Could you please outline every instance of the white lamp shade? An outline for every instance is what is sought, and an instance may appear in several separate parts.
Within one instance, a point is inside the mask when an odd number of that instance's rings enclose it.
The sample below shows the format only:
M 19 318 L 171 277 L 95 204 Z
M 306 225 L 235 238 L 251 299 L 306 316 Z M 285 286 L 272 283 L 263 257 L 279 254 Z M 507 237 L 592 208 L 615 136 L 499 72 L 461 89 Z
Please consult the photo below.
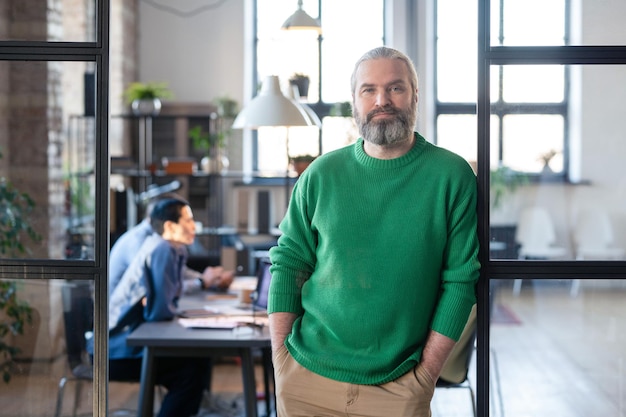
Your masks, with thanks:
M 260 93 L 240 112 L 234 121 L 232 127 L 242 129 L 244 128 L 255 129 L 266 126 L 309 126 L 313 124 L 310 118 L 306 113 L 303 108 L 297 105 L 291 100 L 283 95 L 280 88 L 278 76 L 268 76 L 263 82 Z
M 302 8 L 302 1 L 300 0 L 298 3 L 298 9 L 290 17 L 286 19 L 282 26 L 282 29 L 287 30 L 314 30 L 321 34 L 321 26 L 318 20 L 308 15 Z
M 306 114 L 310 121 L 309 125 L 315 126 L 321 129 L 322 123 L 318 116 L 311 107 L 304 103 L 301 103 L 300 100 L 299 90 L 297 85 L 290 85 L 290 88 L 288 90 L 289 94 L 285 95 L 289 98 L 298 106 L 302 108 Z

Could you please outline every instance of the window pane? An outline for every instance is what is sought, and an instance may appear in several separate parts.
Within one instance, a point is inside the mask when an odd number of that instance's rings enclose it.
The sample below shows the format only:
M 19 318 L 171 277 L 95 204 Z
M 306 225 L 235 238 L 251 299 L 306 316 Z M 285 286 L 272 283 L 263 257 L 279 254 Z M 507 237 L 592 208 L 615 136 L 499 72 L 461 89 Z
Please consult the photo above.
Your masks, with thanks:
M 383 0 L 343 0 L 341 1 L 324 1 L 322 9 L 322 27 L 323 31 L 322 54 L 322 70 L 323 74 L 322 101 L 328 103 L 347 101 L 351 100 L 350 77 L 355 63 L 360 56 L 368 50 L 383 44 Z M 350 26 L 349 30 L 346 30 L 346 19 L 348 15 L 351 21 L 359 23 Z
M 356 123 L 352 117 L 329 117 L 324 117 L 322 121 L 323 125 L 322 130 L 322 148 L 324 153 L 346 146 L 355 142 L 360 136 Z
M 281 81 L 282 87 L 286 89 L 290 77 L 296 73 L 302 73 L 310 76 L 310 83 L 308 101 L 317 101 L 318 97 L 317 93 L 319 82 L 317 33 L 315 31 L 281 30 L 282 23 L 297 10 L 297 2 L 289 0 L 257 0 L 257 69 L 260 82 L 268 75 L 278 75 Z M 315 19 L 319 14 L 316 0 L 308 0 L 303 2 L 303 10 Z
M 551 65 L 535 66 L 528 65 L 520 66 L 510 65 L 508 66 L 503 66 L 503 99 L 507 102 L 533 102 L 537 103 L 552 102 L 562 102 L 564 99 L 564 89 L 565 85 L 564 66 L 555 66 Z
M 437 145 L 456 153 L 469 161 L 477 162 L 477 133 L 476 116 L 472 115 L 440 115 L 437 120 Z
M 258 170 L 264 175 L 273 175 L 284 176 L 288 167 L 286 143 L 286 137 L 288 133 L 288 129 L 284 127 L 263 127 L 258 130 L 258 162 L 259 160 Z
M 0 61 L 0 108 L 0 151 L 2 155 L 0 166 L 0 178 L 5 178 L 4 186 L 16 189 L 29 196 L 34 204 L 31 211 L 17 200 L 4 199 L 0 208 L 2 216 L 15 215 L 17 206 L 21 215 L 37 236 L 29 236 L 27 228 L 22 228 L 19 238 L 24 247 L 0 254 L 0 258 L 24 258 L 57 259 L 74 258 L 93 259 L 93 243 L 95 204 L 95 127 L 93 116 L 85 116 L 94 110 L 95 85 L 93 81 L 95 76 L 86 62 L 70 62 Z M 12 240 L 10 231 L 18 231 L 20 223 L 7 223 L 2 226 L 3 245 Z
M 626 344 L 626 305 L 623 301 L 626 294 L 626 281 L 589 279 L 575 280 L 530 280 L 491 280 L 490 375 L 493 414 L 514 417 L 589 416 L 594 415 L 617 416 L 622 414 L 625 395 L 622 383 L 626 376 L 624 344 Z
M 503 28 L 504 36 L 503 45 L 510 46 L 523 45 L 527 46 L 564 45 L 565 29 L 565 0 L 503 0 Z
M 39 41 L 47 41 L 54 42 L 61 41 L 84 42 L 95 42 L 95 14 L 96 0 L 65 0 L 59 1 L 21 0 L 16 2 L 9 1 L 7 7 L 0 7 L 0 40 Z M 8 2 L 4 0 L 3 6 Z
M 441 40 L 438 42 L 437 61 L 437 97 L 440 102 L 475 102 L 477 90 L 477 69 L 476 45 L 465 45 L 457 40 L 451 39 L 449 41 Z
M 447 149 L 462 156 L 476 168 L 477 158 L 477 124 L 475 115 L 440 115 L 437 119 L 437 145 Z M 491 133 L 491 144 L 490 148 L 491 154 L 491 167 L 498 166 L 499 145 L 498 136 L 499 127 L 497 117 L 493 117 L 490 123 Z
M 477 33 L 477 7 L 475 1 L 459 0 L 440 0 L 437 4 L 437 99 L 442 102 L 476 102 L 476 88 L 477 49 L 476 36 L 471 35 Z
M 530 172 L 541 172 L 545 169 L 546 171 L 559 172 L 563 170 L 563 144 L 564 126 L 562 116 L 552 115 L 508 115 L 503 118 L 503 154 L 502 163 L 516 170 Z
M 1 382 L 0 402 L 4 415 L 16 416 L 20 415 L 37 416 L 51 415 L 56 405 L 61 377 L 72 375 L 71 370 L 79 366 L 88 370 L 90 363 L 86 350 L 87 337 L 90 337 L 93 326 L 94 308 L 92 294 L 92 281 L 84 280 L 0 279 L 0 298 L 4 298 L 1 293 L 9 289 L 16 289 L 17 299 L 26 306 L 26 310 L 31 319 L 27 320 L 27 315 L 21 317 L 25 328 L 23 334 L 9 335 L 2 340 L 8 345 L 20 350 L 10 367 L 1 369 L 10 375 L 9 383 Z M 77 400 L 77 415 L 91 415 L 93 407 L 92 383 L 87 383 L 82 387 L 81 396 Z M 68 382 L 63 398 L 61 415 L 70 416 L 76 392 L 74 382 Z M 0 354 L 5 362 L 4 351 L 0 349 Z

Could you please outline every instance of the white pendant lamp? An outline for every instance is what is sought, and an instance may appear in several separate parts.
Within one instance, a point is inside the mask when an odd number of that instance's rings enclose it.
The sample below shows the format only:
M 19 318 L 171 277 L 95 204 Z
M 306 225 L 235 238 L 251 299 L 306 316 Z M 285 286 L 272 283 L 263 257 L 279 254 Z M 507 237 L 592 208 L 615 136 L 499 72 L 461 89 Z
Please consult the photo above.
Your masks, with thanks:
M 297 85 L 290 85 L 288 91 L 287 97 L 291 99 L 295 104 L 303 109 L 307 116 L 310 120 L 310 125 L 317 127 L 321 129 L 322 123 L 318 116 L 311 107 L 306 104 L 301 102 L 300 99 L 299 90 Z
M 238 115 L 234 121 L 232 127 L 242 129 L 246 128 L 251 129 L 256 129 L 267 126 L 309 126 L 314 124 L 301 106 L 296 105 L 293 101 L 283 95 L 280 88 L 279 80 L 277 76 L 267 76 L 262 84 L 260 93 L 250 101 Z
M 286 19 L 282 26 L 282 30 L 314 30 L 321 34 L 321 26 L 318 20 L 310 16 L 303 10 L 302 5 L 302 0 L 298 0 L 298 8 L 290 17 Z

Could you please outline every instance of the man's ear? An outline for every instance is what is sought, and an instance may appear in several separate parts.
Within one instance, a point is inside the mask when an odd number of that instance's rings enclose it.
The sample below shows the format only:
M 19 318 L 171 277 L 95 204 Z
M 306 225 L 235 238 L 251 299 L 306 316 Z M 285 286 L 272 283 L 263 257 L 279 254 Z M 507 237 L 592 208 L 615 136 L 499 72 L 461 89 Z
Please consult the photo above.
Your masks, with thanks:
M 174 227 L 176 223 L 170 220 L 166 220 L 163 225 L 163 232 L 162 237 L 164 237 L 171 236 L 171 235 L 174 231 Z

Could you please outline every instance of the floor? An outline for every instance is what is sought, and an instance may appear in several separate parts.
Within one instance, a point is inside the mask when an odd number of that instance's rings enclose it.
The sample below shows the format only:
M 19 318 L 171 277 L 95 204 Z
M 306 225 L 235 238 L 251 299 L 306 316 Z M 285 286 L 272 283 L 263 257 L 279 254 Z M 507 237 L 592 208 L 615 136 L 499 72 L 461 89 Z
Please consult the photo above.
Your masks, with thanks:
M 591 416 L 626 417 L 626 289 L 626 283 L 583 282 L 577 296 L 570 295 L 571 281 L 537 282 L 524 282 L 518 295 L 512 291 L 512 282 L 508 281 L 500 284 L 494 296 L 494 302 L 501 312 L 492 320 L 490 344 L 498 365 L 491 364 L 494 387 L 492 391 L 491 416 L 496 417 L 587 417 Z M 65 365 L 60 360 L 53 364 L 24 366 L 22 375 L 16 374 L 8 385 L 0 381 L 0 417 L 41 417 L 53 415 L 59 377 Z M 236 417 L 240 416 L 237 405 L 242 390 L 239 365 L 231 359 L 215 365 L 212 390 L 215 395 L 205 398 L 201 417 Z M 470 392 L 462 389 L 436 391 L 432 407 L 434 417 L 472 417 Z M 111 383 L 109 389 L 110 409 L 136 409 L 138 384 Z M 89 394 L 90 385 L 86 385 L 82 402 L 78 411 L 81 416 L 90 415 Z M 63 414 L 69 416 L 74 389 L 68 389 Z M 475 386 L 474 359 L 470 371 L 470 383 Z M 257 380 L 262 382 L 260 365 L 257 370 Z M 497 392 L 502 394 L 501 408 Z M 261 402 L 260 415 L 265 415 Z M 264 391 L 259 383 L 258 392 Z

